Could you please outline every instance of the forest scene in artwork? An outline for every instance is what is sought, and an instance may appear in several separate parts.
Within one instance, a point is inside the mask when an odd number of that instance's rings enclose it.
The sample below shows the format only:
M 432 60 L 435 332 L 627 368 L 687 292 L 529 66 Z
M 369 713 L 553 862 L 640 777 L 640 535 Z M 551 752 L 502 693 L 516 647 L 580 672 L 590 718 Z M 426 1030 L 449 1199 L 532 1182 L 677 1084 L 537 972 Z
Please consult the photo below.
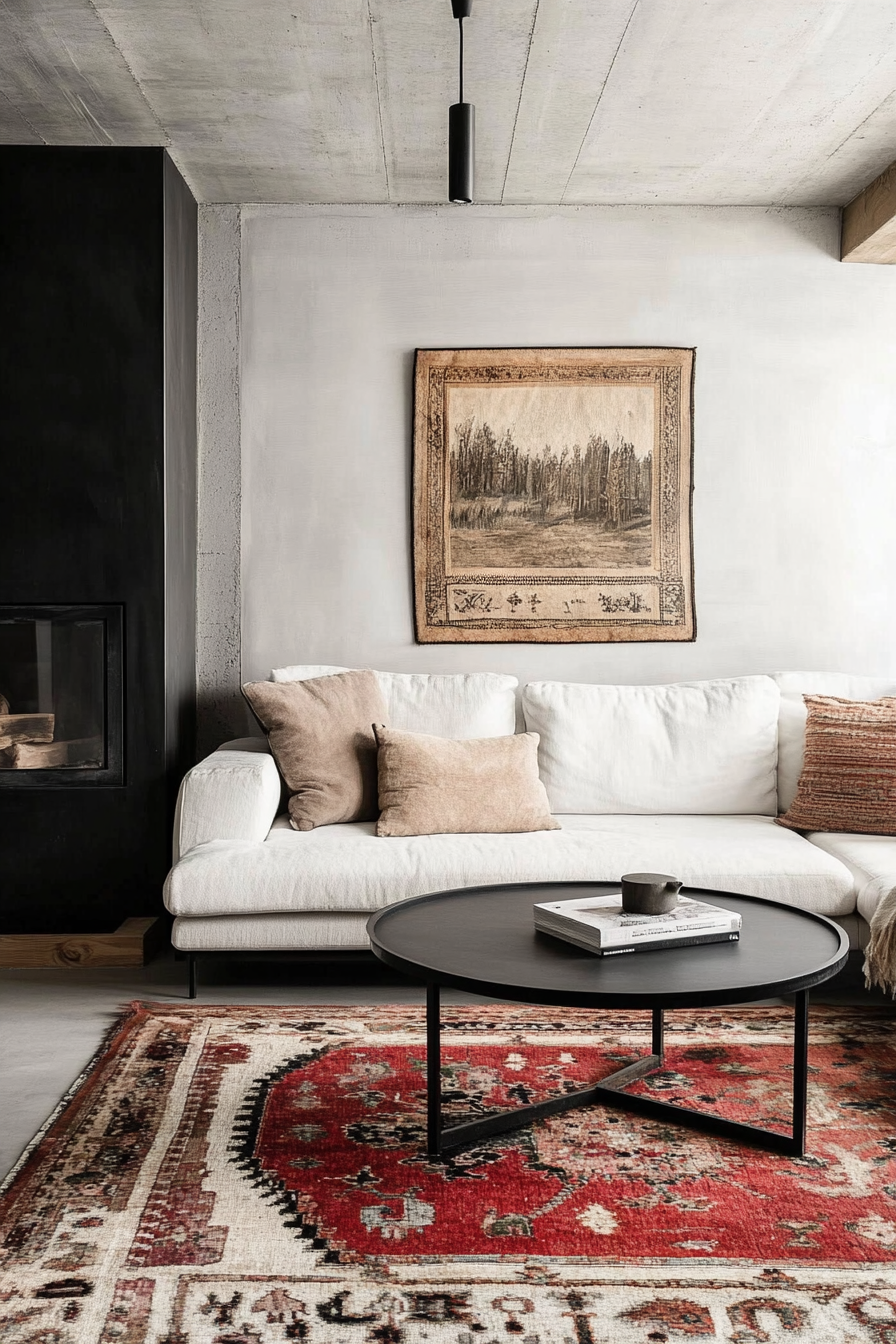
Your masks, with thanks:
M 458 389 L 450 395 L 449 536 L 451 563 L 459 569 L 640 569 L 652 565 L 653 395 L 644 389 L 590 387 L 553 389 Z

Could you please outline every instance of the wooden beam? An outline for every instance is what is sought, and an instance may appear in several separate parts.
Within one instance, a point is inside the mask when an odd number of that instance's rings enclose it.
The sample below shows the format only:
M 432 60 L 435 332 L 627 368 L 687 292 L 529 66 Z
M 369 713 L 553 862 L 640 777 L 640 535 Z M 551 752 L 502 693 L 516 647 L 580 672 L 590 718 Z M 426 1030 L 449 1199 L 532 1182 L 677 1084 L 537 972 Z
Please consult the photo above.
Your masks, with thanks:
M 862 191 L 843 211 L 841 235 L 841 262 L 881 264 L 896 264 L 896 161 Z
M 46 968 L 123 967 L 144 965 L 158 949 L 162 940 L 163 926 L 161 921 L 153 917 L 128 918 L 113 934 L 58 935 L 46 934 L 0 935 L 0 967 L 22 969 Z

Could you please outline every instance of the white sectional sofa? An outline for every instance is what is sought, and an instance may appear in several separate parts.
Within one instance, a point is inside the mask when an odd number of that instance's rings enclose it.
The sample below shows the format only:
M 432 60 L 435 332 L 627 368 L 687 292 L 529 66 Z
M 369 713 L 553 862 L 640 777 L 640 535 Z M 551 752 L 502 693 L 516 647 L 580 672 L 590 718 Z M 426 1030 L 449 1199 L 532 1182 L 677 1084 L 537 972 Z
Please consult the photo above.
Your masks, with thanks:
M 515 678 L 494 674 L 451 676 L 381 673 L 379 677 L 392 727 L 456 738 L 499 736 L 525 727 L 540 734 L 540 769 L 560 831 L 377 838 L 373 821 L 343 824 L 302 832 L 291 829 L 283 807 L 280 775 L 263 738 L 228 743 L 190 770 L 180 789 L 174 834 L 174 865 L 164 887 L 174 946 L 185 953 L 353 950 L 367 948 L 365 925 L 370 913 L 389 903 L 426 892 L 487 883 L 557 880 L 613 880 L 631 870 L 665 870 L 692 884 L 777 899 L 833 917 L 848 930 L 852 947 L 863 946 L 875 904 L 896 882 L 896 838 L 853 834 L 800 834 L 774 824 L 794 796 L 802 762 L 806 692 L 866 700 L 896 694 L 894 683 L 837 674 L 788 673 L 654 687 L 583 686 L 555 682 L 529 683 L 518 702 Z M 302 666 L 276 670 L 274 680 L 296 680 L 346 669 Z

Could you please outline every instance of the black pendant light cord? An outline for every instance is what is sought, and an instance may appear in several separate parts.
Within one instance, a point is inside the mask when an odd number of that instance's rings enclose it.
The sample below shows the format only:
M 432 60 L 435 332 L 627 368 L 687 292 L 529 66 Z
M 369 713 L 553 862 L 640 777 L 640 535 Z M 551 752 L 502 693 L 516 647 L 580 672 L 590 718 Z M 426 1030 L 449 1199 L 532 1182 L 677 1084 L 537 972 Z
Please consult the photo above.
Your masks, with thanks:
M 463 18 L 459 17 L 458 21 L 459 27 L 459 93 L 458 102 L 462 104 L 464 100 L 463 91 L 464 58 L 463 45 Z

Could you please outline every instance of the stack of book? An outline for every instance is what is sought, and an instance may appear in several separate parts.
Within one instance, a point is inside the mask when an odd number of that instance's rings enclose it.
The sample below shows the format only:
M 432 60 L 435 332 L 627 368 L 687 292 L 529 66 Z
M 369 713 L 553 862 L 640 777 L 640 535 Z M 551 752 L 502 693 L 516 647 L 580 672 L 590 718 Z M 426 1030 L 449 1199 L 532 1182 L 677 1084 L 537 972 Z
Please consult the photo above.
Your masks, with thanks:
M 666 914 L 651 916 L 630 914 L 622 910 L 621 891 L 605 895 L 536 904 L 534 908 L 535 929 L 560 938 L 597 955 L 618 955 L 637 951 L 720 942 L 737 942 L 740 935 L 741 919 L 740 914 L 700 901 L 680 896 L 677 906 Z

